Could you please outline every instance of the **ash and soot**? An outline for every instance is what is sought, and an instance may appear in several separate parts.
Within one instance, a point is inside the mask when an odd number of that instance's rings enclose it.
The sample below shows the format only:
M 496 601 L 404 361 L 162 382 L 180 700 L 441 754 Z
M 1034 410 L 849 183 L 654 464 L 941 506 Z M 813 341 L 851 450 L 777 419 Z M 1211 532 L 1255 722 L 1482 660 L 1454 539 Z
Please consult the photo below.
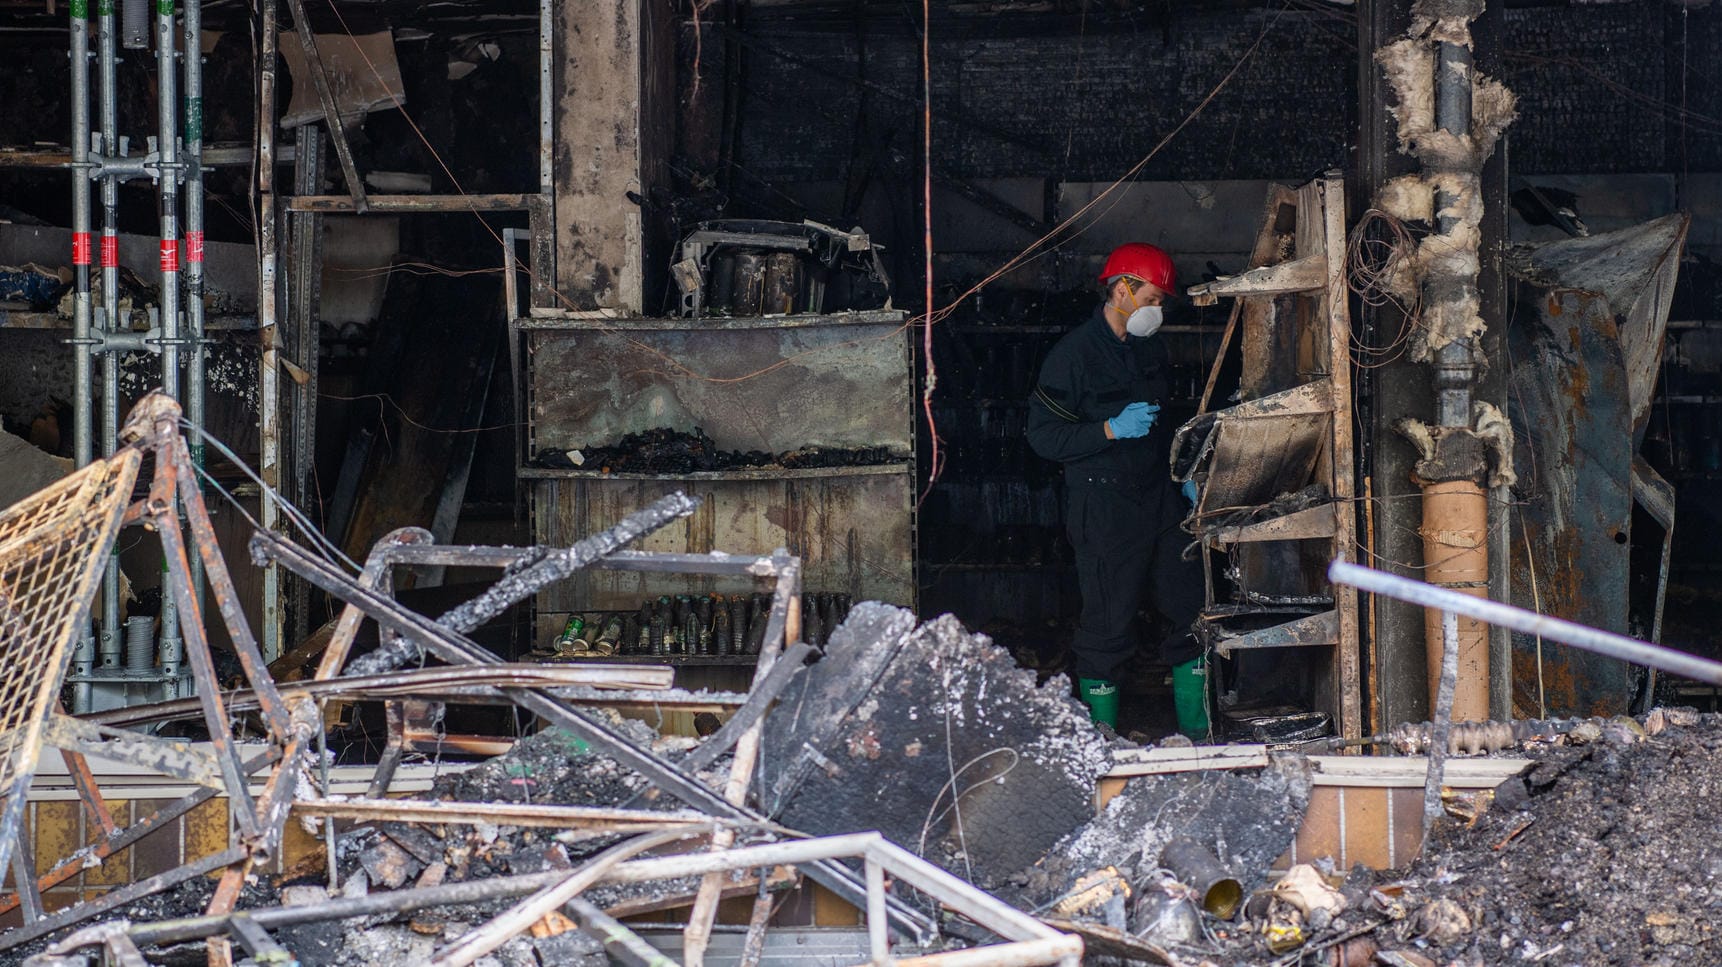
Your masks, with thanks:
M 1574 737 L 1585 744 L 1553 746 L 1538 754 L 1538 764 L 1498 788 L 1494 804 L 1471 826 L 1453 820 L 1438 824 L 1421 858 L 1403 879 L 1407 917 L 1393 928 L 1410 938 L 1422 927 L 1462 934 L 1443 944 L 1424 938 L 1437 964 L 1722 964 L 1722 929 L 1716 913 L 1722 902 L 1722 849 L 1715 832 L 1715 804 L 1722 799 L 1722 717 L 1658 709 L 1642 731 L 1623 722 Z M 1422 913 L 1446 901 L 1456 906 L 1471 929 L 1458 932 Z

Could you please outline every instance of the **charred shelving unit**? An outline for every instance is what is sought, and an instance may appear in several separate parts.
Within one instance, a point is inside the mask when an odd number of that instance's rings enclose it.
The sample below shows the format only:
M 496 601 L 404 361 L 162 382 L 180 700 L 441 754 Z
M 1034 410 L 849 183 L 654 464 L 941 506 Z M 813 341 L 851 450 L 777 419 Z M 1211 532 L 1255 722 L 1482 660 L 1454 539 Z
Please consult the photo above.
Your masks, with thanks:
M 802 560 L 803 589 L 915 606 L 913 385 L 904 312 L 890 310 L 790 314 L 745 318 L 616 318 L 601 314 L 537 309 L 511 324 L 523 354 L 527 417 L 523 456 L 611 444 L 626 435 L 661 427 L 706 433 L 718 449 L 782 453 L 811 446 L 886 449 L 890 462 L 796 469 L 775 466 L 685 473 L 605 473 L 600 469 L 521 466 L 518 475 L 531 490 L 534 543 L 558 547 L 605 528 L 666 493 L 680 489 L 703 500 L 699 511 L 643 540 L 639 549 L 664 553 L 771 553 L 779 547 Z M 642 601 L 663 595 L 724 593 L 736 590 L 709 576 L 593 570 L 545 590 L 535 599 L 534 642 L 552 639 L 572 612 L 636 610 Z M 677 656 L 675 664 L 750 665 L 755 656 Z
M 1343 182 L 1336 172 L 1295 190 L 1274 185 L 1267 200 L 1265 220 L 1247 272 L 1190 289 L 1193 302 L 1237 299 L 1227 342 L 1236 324 L 1246 363 L 1240 380 L 1242 403 L 1197 417 L 1179 430 L 1173 446 L 1175 477 L 1198 480 L 1201 495 L 1188 526 L 1202 541 L 1204 555 L 1225 554 L 1231 593 L 1225 602 L 1210 581 L 1207 607 L 1198 622 L 1198 634 L 1217 655 L 1239 665 L 1240 688 L 1247 693 L 1301 692 L 1290 698 L 1329 716 L 1334 731 L 1355 739 L 1363 728 L 1358 603 L 1355 589 L 1328 584 L 1324 569 L 1333 560 L 1355 560 L 1357 544 L 1351 378 L 1351 338 Z

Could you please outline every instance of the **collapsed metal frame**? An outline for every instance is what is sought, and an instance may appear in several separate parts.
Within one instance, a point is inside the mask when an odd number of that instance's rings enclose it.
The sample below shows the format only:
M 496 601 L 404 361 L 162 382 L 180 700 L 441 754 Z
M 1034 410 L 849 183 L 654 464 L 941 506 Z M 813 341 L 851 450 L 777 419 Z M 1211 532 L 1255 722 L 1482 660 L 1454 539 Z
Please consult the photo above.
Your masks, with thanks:
M 310 704 L 301 696 L 284 696 L 274 683 L 242 612 L 196 478 L 192 455 L 180 430 L 182 411 L 169 395 L 155 390 L 134 406 L 119 436 L 119 448 L 101 466 L 124 465 L 128 504 L 120 517 L 120 526 L 143 525 L 159 534 L 166 562 L 167 579 L 197 691 L 197 705 L 212 742 L 210 751 L 50 713 L 25 733 L 25 739 L 61 748 L 87 811 L 104 833 L 98 842 L 79 850 L 39 876 L 21 860 L 30 852 L 21 822 L 36 749 L 19 750 L 29 761 L 15 774 L 0 821 L 0 861 L 11 851 L 15 893 L 0 909 L 23 908 L 25 926 L 0 937 L 2 951 L 191 878 L 226 868 L 209 906 L 211 913 L 230 913 L 252 865 L 270 857 L 279 844 L 297 774 L 314 730 Z M 218 794 L 226 794 L 236 838 L 228 849 L 49 916 L 42 908 L 41 891 L 69 879 L 91 861 L 100 861 Z M 247 762 L 237 748 L 210 649 L 187 547 L 186 527 L 262 719 L 270 748 Z M 91 755 L 125 762 L 204 786 L 123 829 L 117 827 L 84 757 Z M 154 457 L 154 468 L 146 497 L 129 502 L 131 484 L 145 455 Z M 75 548 L 97 563 L 111 557 L 117 528 L 95 546 Z M 87 619 L 95 590 L 90 586 L 71 617 L 80 623 Z M 49 672 L 48 692 L 56 692 L 67 677 L 65 660 Z M 250 794 L 251 776 L 268 766 L 261 796 Z
M 84 946 L 111 945 L 114 933 L 122 933 L 129 948 L 190 941 L 230 934 L 262 944 L 268 941 L 264 931 L 302 924 L 409 912 L 434 906 L 478 902 L 532 894 L 522 915 L 541 909 L 565 909 L 604 942 L 620 941 L 652 958 L 662 957 L 619 923 L 592 915 L 593 908 L 575 892 L 564 897 L 572 884 L 641 883 L 693 875 L 710 875 L 786 864 L 798 866 L 861 859 L 866 887 L 864 906 L 872 963 L 914 967 L 1030 967 L 1055 964 L 1067 967 L 1079 965 L 1085 947 L 1080 937 L 1055 930 L 884 839 L 879 833 L 859 833 L 643 859 L 599 859 L 577 869 L 490 878 L 319 903 L 135 925 L 98 925 L 57 945 L 54 952 L 69 952 Z M 927 894 L 1001 939 L 1001 943 L 905 958 L 891 955 L 886 875 Z M 462 955 L 432 961 L 439 964 L 471 963 Z M 474 933 L 483 938 L 494 936 L 481 927 Z
M 436 546 L 422 529 L 403 529 L 378 544 L 357 581 L 278 534 L 259 530 L 250 543 L 255 562 L 274 561 L 347 602 L 315 680 L 282 699 L 244 623 L 192 475 L 176 404 L 158 392 L 128 422 L 127 448 L 155 447 L 159 466 L 148 497 L 129 506 L 124 520 L 157 525 L 172 565 L 185 559 L 173 498 L 185 499 L 192 532 L 253 687 L 225 703 L 218 689 L 184 566 L 170 567 L 173 590 L 189 604 L 182 614 L 200 687 L 196 707 L 216 723 L 240 708 L 257 708 L 271 728 L 272 749 L 248 763 L 237 763 L 231 733 L 211 727 L 217 753 L 204 756 L 112 727 L 190 716 L 188 701 L 105 713 L 100 722 L 62 718 L 49 733 L 88 749 L 98 740 L 120 740 L 119 757 L 137 753 L 207 785 L 109 842 L 82 851 L 61 866 L 76 869 L 86 855 L 107 855 L 225 790 L 239 835 L 232 847 L 0 936 L 0 950 L 10 949 L 208 872 L 228 868 L 203 918 L 137 927 L 120 921 L 90 925 L 53 945 L 54 956 L 98 945 L 114 963 L 145 964 L 138 945 L 206 938 L 211 964 L 231 964 L 233 942 L 256 958 L 286 955 L 267 930 L 292 923 L 531 895 L 520 904 L 438 953 L 435 964 L 468 964 L 554 910 L 565 910 L 624 956 L 646 957 L 649 947 L 578 894 L 591 884 L 702 876 L 684 941 L 686 963 L 700 964 L 721 889 L 731 872 L 793 865 L 864 911 L 875 963 L 1077 965 L 1083 941 L 1047 926 L 870 833 L 735 847 L 737 835 L 776 836 L 782 830 L 748 806 L 764 713 L 813 651 L 800 638 L 800 561 L 781 550 L 770 556 L 659 554 L 619 550 L 620 546 L 693 511 L 698 502 L 677 493 L 566 549 Z M 567 806 L 518 806 L 506 812 L 510 825 L 580 829 L 587 836 L 632 836 L 576 869 L 449 884 L 300 907 L 235 912 L 238 888 L 254 862 L 269 855 L 292 808 L 308 816 L 443 824 L 495 820 L 498 806 L 382 799 L 292 801 L 292 782 L 321 727 L 314 703 L 365 698 L 393 701 L 416 695 L 510 701 L 575 735 L 693 808 L 675 811 Z M 596 663 L 550 669 L 505 664 L 463 634 L 552 582 L 588 566 L 644 572 L 670 572 L 774 582 L 772 606 L 754 686 L 725 725 L 679 764 L 671 764 L 574 708 L 602 698 L 602 687 L 667 689 L 671 670 Z M 503 568 L 503 580 L 435 621 L 406 609 L 386 594 L 394 566 L 476 566 Z M 886 888 L 887 874 L 1000 937 L 1005 943 L 892 961 L 891 932 L 924 950 L 938 934 L 936 921 Z M 735 760 L 721 794 L 706 787 L 693 773 L 733 748 Z M 762 950 L 771 904 L 763 871 L 750 930 L 750 950 Z M 378 650 L 348 662 L 353 636 L 365 616 L 383 630 Z M 631 861 L 641 851 L 697 837 L 701 846 L 683 854 Z M 244 778 L 266 764 L 274 767 L 261 798 L 251 800 Z M 428 652 L 461 669 L 393 670 Z M 393 763 L 383 762 L 372 780 L 386 790 Z M 859 873 L 841 861 L 861 859 Z
M 564 550 L 417 545 L 403 538 L 422 539 L 423 530 L 404 529 L 381 555 L 374 553 L 366 566 L 390 560 L 442 566 L 474 564 L 514 568 L 496 587 L 434 621 L 407 609 L 379 590 L 379 578 L 368 574 L 355 581 L 326 562 L 276 534 L 260 530 L 250 541 L 255 564 L 277 563 L 347 604 L 336 629 L 348 638 L 364 616 L 376 621 L 383 634 L 381 647 L 349 663 L 349 672 L 367 674 L 397 666 L 425 651 L 454 666 L 502 665 L 501 659 L 462 633 L 550 583 L 586 566 L 646 572 L 678 572 L 723 577 L 778 580 L 755 680 L 755 691 L 786 685 L 795 665 L 777 660 L 780 643 L 800 637 L 799 559 L 788 556 L 665 554 L 597 549 L 608 543 L 631 539 L 692 511 L 698 502 L 677 492 L 634 514 L 611 529 Z M 715 819 L 768 829 L 770 820 L 745 804 L 758 744 L 758 730 L 770 698 L 755 695 L 695 753 L 708 763 L 734 745 L 737 762 L 723 795 L 697 780 L 686 763 L 676 766 L 637 746 L 607 723 L 578 714 L 575 705 L 545 688 L 498 687 L 515 704 L 560 727 L 642 775 L 660 789 Z M 866 902 L 866 887 L 853 870 L 835 861 L 811 862 L 808 874 L 840 897 L 858 906 Z M 936 935 L 936 924 L 920 910 L 892 899 L 886 911 L 899 931 L 921 942 Z M 332 642 L 318 675 L 328 678 L 345 659 Z M 715 899 L 697 906 L 715 908 Z

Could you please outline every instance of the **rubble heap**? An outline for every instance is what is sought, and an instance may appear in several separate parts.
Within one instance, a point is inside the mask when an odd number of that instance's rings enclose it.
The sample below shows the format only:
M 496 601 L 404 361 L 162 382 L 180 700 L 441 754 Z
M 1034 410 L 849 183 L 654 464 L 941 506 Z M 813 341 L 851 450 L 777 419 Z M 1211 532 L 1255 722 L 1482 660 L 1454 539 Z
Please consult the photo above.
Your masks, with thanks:
M 1714 911 L 1722 904 L 1722 854 L 1714 835 L 1715 804 L 1722 795 L 1722 724 L 1713 717 L 1658 710 L 1649 719 L 1650 737 L 1626 725 L 1593 730 L 1540 753 L 1537 766 L 1497 789 L 1495 803 L 1471 826 L 1455 822 L 1438 826 L 1420 860 L 1402 878 L 1381 878 L 1402 885 L 1405 918 L 1382 928 L 1395 937 L 1416 937 L 1420 918 L 1428 926 L 1442 918 L 1424 912 L 1446 908 L 1452 936 L 1422 939 L 1435 963 L 1690 964 L 1722 962 L 1722 932 L 1716 928 Z

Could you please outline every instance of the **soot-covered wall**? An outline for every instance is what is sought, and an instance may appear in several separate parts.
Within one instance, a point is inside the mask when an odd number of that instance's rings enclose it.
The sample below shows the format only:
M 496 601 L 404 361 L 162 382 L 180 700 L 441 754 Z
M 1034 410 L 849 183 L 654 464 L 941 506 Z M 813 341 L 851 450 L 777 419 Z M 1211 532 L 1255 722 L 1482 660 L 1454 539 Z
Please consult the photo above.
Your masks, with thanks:
M 1357 122 L 1355 15 L 1343 7 L 1252 9 L 1230 4 L 1191 4 L 1125 12 L 1091 10 L 1087 16 L 935 14 L 932 30 L 934 163 L 950 174 L 971 178 L 1034 176 L 1076 181 L 1117 178 L 1144 156 L 1237 68 L 1212 101 L 1137 174 L 1141 180 L 1301 178 L 1350 162 Z M 1520 97 L 1520 119 L 1509 133 L 1512 170 L 1523 173 L 1593 174 L 1722 169 L 1722 8 L 1690 9 L 1660 0 L 1614 4 L 1518 6 L 1506 10 L 1505 79 Z M 920 79 L 918 4 L 846 17 L 838 5 L 818 15 L 759 7 L 729 27 L 712 5 L 702 28 L 700 102 L 684 115 L 694 132 L 683 139 L 697 168 L 713 164 L 724 110 L 726 57 L 741 57 L 732 157 L 751 180 L 768 184 L 845 178 L 873 155 L 876 171 L 906 170 L 919 151 Z M 694 46 L 684 38 L 684 98 Z

